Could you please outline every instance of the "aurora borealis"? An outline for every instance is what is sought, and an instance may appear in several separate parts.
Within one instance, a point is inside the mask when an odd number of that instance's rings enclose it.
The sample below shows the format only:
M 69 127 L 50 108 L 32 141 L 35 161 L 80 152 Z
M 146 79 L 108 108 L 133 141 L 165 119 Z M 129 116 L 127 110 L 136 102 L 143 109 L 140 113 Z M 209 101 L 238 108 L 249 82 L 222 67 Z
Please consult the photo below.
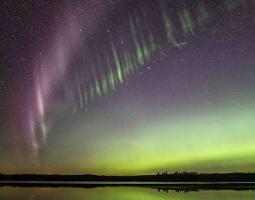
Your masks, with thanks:
M 0 87 L 1 97 L 0 172 L 9 173 L 71 173 L 114 174 L 150 174 L 162 170 L 212 172 L 254 171 L 255 109 L 254 104 L 255 66 L 255 41 L 254 0 L 197 0 L 193 1 L 157 0 L 92 0 L 62 1 L 54 2 L 39 0 L 31 2 L 3 1 L 1 8 L 2 29 L 1 74 Z

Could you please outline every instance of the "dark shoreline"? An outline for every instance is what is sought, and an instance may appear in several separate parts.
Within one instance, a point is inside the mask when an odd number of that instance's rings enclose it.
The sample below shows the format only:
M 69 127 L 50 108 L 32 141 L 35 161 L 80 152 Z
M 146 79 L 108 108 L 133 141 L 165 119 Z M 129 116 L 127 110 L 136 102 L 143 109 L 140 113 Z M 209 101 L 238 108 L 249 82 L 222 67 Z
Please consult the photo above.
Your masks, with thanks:
M 88 174 L 86 175 L 65 175 L 53 174 L 49 175 L 45 174 L 16 174 L 8 175 L 0 174 L 0 186 L 30 187 L 79 187 L 83 188 L 104 187 L 129 186 L 142 187 L 147 187 L 167 190 L 169 189 L 178 188 L 182 190 L 185 189 L 221 189 L 248 190 L 255 190 L 255 173 L 211 173 L 211 174 L 191 172 L 177 172 L 169 174 L 165 171 L 164 173 L 155 175 L 147 175 L 125 176 L 101 176 Z
M 204 173 L 188 172 L 180 172 L 182 173 L 177 172 L 169 174 L 166 171 L 165 173 L 154 175 L 141 175 L 119 176 L 114 176 L 94 175 L 90 174 L 80 175 L 72 175 L 50 174 L 14 174 L 8 175 L 4 174 L 0 174 L 0 181 L 46 181 L 50 182 L 59 181 L 68 182 L 72 181 L 75 182 L 79 181 L 92 182 L 151 182 L 208 182 L 255 182 L 255 173 L 212 173 L 208 174 Z

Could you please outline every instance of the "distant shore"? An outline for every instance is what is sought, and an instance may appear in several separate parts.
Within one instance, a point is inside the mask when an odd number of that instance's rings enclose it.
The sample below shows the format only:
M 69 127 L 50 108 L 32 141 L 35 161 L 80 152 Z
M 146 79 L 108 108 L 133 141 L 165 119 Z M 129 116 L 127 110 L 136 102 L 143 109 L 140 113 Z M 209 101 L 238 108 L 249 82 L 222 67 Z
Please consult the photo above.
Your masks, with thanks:
M 185 172 L 177 172 L 169 174 L 166 172 L 162 173 L 159 173 L 155 175 L 147 175 L 125 176 L 109 176 L 87 175 L 60 175 L 56 174 L 52 175 L 40 174 L 14 174 L 10 175 L 0 174 L 0 186 L 3 186 L 7 185 L 12 186 L 36 186 L 59 187 L 86 187 L 109 186 L 136 186 L 165 187 L 174 187 L 205 188 L 211 189 L 224 188 L 255 188 L 255 173 L 213 173 L 209 174 L 192 172 L 193 173 Z

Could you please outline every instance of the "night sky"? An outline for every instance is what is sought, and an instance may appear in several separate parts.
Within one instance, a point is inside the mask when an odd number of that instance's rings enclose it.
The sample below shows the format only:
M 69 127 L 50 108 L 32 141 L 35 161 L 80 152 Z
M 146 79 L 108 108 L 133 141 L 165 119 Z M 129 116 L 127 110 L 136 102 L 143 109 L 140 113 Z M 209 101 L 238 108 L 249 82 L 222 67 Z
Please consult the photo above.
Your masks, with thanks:
M 0 100 L 0 173 L 23 173 L 102 174 L 149 174 L 162 171 L 235 172 L 250 172 L 255 170 L 255 23 L 255 1 L 251 0 L 89 0 L 58 1 L 30 0 L 25 1 L 11 0 L 3 0 L 0 4 Z

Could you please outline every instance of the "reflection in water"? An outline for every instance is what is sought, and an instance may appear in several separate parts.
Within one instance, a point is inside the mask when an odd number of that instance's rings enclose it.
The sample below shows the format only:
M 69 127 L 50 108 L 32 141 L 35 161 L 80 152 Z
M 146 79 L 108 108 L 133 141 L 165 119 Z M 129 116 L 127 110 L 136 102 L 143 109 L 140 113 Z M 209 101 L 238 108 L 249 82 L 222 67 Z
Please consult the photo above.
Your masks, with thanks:
M 220 191 L 218 190 L 225 191 L 254 191 L 254 187 L 250 187 L 248 188 L 240 186 L 241 187 L 236 187 L 222 188 L 218 187 L 211 189 L 213 188 L 207 188 L 189 187 L 184 187 L 180 186 L 182 187 L 152 187 L 152 189 L 156 189 L 159 192 L 164 192 L 168 193 L 175 192 L 181 192 L 185 193 L 192 192 L 197 192 L 214 191 Z
M 254 199 L 255 195 L 255 191 L 244 191 L 222 190 L 202 190 L 198 192 L 193 192 L 193 190 L 188 190 L 187 189 L 188 193 L 185 192 L 187 190 L 179 190 L 184 192 L 176 192 L 177 190 L 164 190 L 165 192 L 158 192 L 158 190 L 153 189 L 149 188 L 135 187 L 116 187 L 82 188 L 30 188 L 26 187 L 22 188 L 14 187 L 0 187 L 0 199 L 9 200 L 53 200 L 57 199 L 74 200 L 87 200 L 85 199 L 94 200 L 144 200 L 142 199 L 151 200 L 167 200 L 165 199 L 174 200 L 197 200 L 201 199 L 214 200 L 224 200 L 228 199 L 235 200 L 245 200 Z

